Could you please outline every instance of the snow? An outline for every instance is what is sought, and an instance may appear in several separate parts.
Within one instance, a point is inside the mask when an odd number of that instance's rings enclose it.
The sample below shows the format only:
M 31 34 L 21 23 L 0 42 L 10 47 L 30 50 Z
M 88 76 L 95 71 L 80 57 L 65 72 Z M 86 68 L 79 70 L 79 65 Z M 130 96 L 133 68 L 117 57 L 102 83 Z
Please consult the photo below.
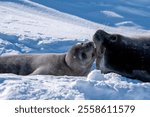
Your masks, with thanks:
M 115 24 L 115 25 L 120 27 L 123 26 L 133 26 L 139 28 L 137 27 L 141 28 L 142 28 L 142 27 L 136 24 L 131 21 L 123 21 L 125 22 L 120 22 Z
M 139 25 L 145 29 L 149 29 L 150 25 L 149 21 L 150 19 L 149 15 L 150 7 L 150 1 L 148 0 L 112 0 L 114 1 L 106 0 L 65 0 L 43 0 L 45 1 L 37 0 L 30 0 L 44 5 L 58 10 L 67 13 L 87 19 L 94 22 L 111 26 L 115 26 L 116 23 L 120 22 L 129 21 L 133 21 L 134 24 Z M 109 17 L 100 11 L 107 11 L 111 12 L 116 13 L 122 16 L 123 18 L 114 17 L 112 18 Z
M 106 15 L 106 16 L 111 17 L 123 18 L 124 17 L 114 12 L 110 11 L 102 11 L 100 12 Z
M 78 100 L 91 99 L 95 100 L 99 99 L 103 100 L 104 99 L 120 99 L 118 100 L 127 99 L 150 99 L 149 94 L 150 96 L 150 90 L 149 92 L 150 84 L 150 83 L 144 83 L 137 81 L 133 81 L 129 79 L 120 76 L 120 75 L 113 73 L 108 74 L 104 75 L 101 75 L 99 71 L 94 71 L 88 78 L 84 77 L 64 76 L 41 76 L 43 75 L 35 76 L 20 76 L 12 74 L 4 74 L 0 75 L 0 99 L 7 99 L 12 100 L 16 99 L 23 100 L 37 100 L 42 99 L 65 100 Z M 94 77 L 98 77 L 97 79 Z M 90 79 L 92 80 L 87 80 Z
M 74 88 L 75 87 L 80 92 L 84 94 L 85 99 L 91 99 L 96 100 L 100 99 L 102 100 L 104 99 L 115 100 L 134 99 L 137 100 L 146 99 L 150 99 L 149 95 L 150 93 L 150 89 L 149 91 L 150 85 L 149 83 L 142 83 L 138 81 L 132 81 L 126 78 L 114 73 L 112 73 L 104 75 L 104 79 L 102 80 L 91 80 L 93 81 L 80 80 L 76 81 Z M 94 75 L 94 77 L 99 77 L 99 73 L 98 71 L 97 75 L 93 74 L 91 77 L 92 77 L 91 79 L 93 79 L 93 76 Z
M 96 70 L 96 69 L 92 71 L 88 74 L 87 79 L 89 81 L 96 80 L 94 81 L 104 80 L 105 79 L 103 73 L 102 75 L 101 70 Z
M 84 99 L 82 95 L 77 90 L 73 90 L 72 87 L 71 83 L 75 81 L 76 79 L 75 77 L 69 78 L 65 76 L 60 77 L 52 76 L 19 76 L 10 74 L 4 74 L 0 76 L 0 93 L 1 91 L 0 99 L 19 99 L 23 100 L 28 99 L 56 99 L 54 100 L 61 99 Z
M 78 1 L 53 0 L 46 1 L 36 0 L 6 0 L 4 1 L 0 1 L 0 55 L 2 56 L 10 54 L 35 53 L 65 53 L 74 44 L 90 40 L 92 39 L 92 37 L 96 30 L 100 29 L 104 29 L 110 33 L 119 33 L 123 35 L 132 36 L 142 35 L 146 36 L 150 36 L 149 24 L 149 20 L 150 16 L 148 11 L 150 2 L 147 0 L 138 0 L 135 4 L 135 0 L 128 1 L 122 0 L 115 1 L 101 0 L 103 1 L 95 0 L 87 2 L 83 0 Z M 144 83 L 137 80 L 133 80 L 114 73 L 102 74 L 100 70 L 95 70 L 95 62 L 92 70 L 87 77 L 63 76 L 42 75 L 28 76 L 23 76 L 12 74 L 0 74 L 0 99 L 6 99 L 13 100 L 11 99 L 28 100 L 41 100 L 45 99 L 60 100 L 84 100 L 91 99 L 89 100 L 108 99 L 120 100 L 131 99 L 143 99 L 145 100 L 150 99 L 150 83 Z M 130 9 L 132 5 L 134 10 Z M 110 23 L 110 26 L 107 26 L 107 23 Z M 139 17 L 142 19 L 138 21 Z M 128 10 L 124 10 L 128 8 Z

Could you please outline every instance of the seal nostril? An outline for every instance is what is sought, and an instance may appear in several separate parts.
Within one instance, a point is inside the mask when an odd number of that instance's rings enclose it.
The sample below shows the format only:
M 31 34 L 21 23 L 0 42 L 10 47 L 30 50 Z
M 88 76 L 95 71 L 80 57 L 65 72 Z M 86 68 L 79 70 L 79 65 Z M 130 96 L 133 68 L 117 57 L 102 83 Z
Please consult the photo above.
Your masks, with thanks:
M 89 46 L 93 46 L 93 43 L 91 42 L 89 42 Z
M 86 47 L 89 47 L 89 44 L 86 44 Z
M 93 46 L 94 48 L 94 44 L 91 42 L 87 42 L 89 43 L 85 43 L 87 44 L 84 46 L 88 48 Z

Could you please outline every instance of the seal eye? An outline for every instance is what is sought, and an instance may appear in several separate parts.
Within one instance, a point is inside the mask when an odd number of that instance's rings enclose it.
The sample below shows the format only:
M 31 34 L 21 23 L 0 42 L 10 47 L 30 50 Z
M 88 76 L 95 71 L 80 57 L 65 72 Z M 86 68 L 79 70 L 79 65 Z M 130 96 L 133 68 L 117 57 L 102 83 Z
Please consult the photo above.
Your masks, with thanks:
M 111 43 L 112 42 L 116 42 L 118 40 L 118 36 L 116 35 L 111 35 L 110 38 Z

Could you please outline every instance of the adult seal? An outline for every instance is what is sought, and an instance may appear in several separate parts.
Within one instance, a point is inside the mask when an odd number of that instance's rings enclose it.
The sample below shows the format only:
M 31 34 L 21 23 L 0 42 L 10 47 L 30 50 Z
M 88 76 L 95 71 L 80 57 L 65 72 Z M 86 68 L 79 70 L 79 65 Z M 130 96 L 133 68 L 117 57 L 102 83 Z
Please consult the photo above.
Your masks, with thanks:
M 133 79 L 137 79 L 146 82 L 150 82 L 150 38 L 148 37 L 139 37 L 135 38 L 128 37 L 118 34 L 110 34 L 102 30 L 99 30 L 94 34 L 93 39 L 93 40 L 96 46 L 96 55 L 97 53 L 96 63 L 97 69 L 101 69 L 103 73 L 114 72 L 115 72 L 119 74 Z
M 83 76 L 87 75 L 90 71 L 93 63 L 95 59 L 95 52 L 94 43 L 92 42 L 85 42 L 87 43 L 83 43 L 77 44 L 71 47 L 71 49 L 66 53 L 58 54 L 54 53 L 44 54 L 39 54 L 23 55 L 25 54 L 20 55 L 2 56 L 0 58 L 0 73 L 12 73 L 20 75 L 55 75 L 59 76 L 61 75 L 78 76 Z

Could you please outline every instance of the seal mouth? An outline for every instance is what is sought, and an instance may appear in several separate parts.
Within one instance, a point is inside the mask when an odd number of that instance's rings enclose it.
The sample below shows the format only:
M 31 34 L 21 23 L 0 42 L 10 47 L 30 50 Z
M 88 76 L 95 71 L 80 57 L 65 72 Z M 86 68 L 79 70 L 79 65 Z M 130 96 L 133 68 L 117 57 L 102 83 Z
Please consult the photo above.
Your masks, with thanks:
M 88 50 L 86 51 L 91 51 L 92 49 L 92 55 L 91 53 L 92 58 L 95 57 L 96 51 L 96 44 L 95 46 L 94 42 L 90 42 L 86 43 L 86 46 L 85 46 Z
M 92 58 L 95 57 L 95 53 L 93 51 L 92 56 Z
M 94 49 L 92 53 L 92 58 L 96 57 L 96 48 L 94 46 Z
M 96 53 L 95 49 L 96 51 L 96 48 L 94 46 L 94 42 L 89 42 L 91 41 L 84 43 L 80 43 L 80 48 L 78 54 L 80 60 L 86 60 L 93 59 L 95 57 Z

